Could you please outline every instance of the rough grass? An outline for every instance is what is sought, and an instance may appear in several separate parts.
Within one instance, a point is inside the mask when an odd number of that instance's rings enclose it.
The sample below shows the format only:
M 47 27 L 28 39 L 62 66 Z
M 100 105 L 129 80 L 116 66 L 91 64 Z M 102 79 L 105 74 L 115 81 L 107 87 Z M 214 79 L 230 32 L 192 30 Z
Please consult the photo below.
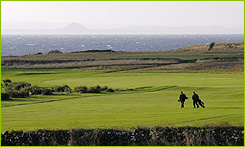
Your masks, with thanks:
M 243 65 L 244 61 L 243 56 L 244 56 L 243 49 L 244 51 L 243 43 L 220 43 L 216 44 L 212 50 L 208 51 L 209 45 L 192 46 L 179 49 L 162 52 L 122 52 L 102 53 L 104 52 L 96 53 L 70 53 L 51 55 L 33 55 L 17 57 L 2 57 L 2 67 L 7 68 L 48 69 L 52 69 L 56 68 L 63 69 L 69 68 L 70 69 L 77 69 L 82 71 L 91 72 L 169 72 L 197 72 L 228 73 L 234 72 L 237 73 L 241 73 L 245 70 Z
M 1 127 L 2 132 L 6 130 L 26 130 L 49 129 L 93 128 L 129 128 L 139 126 L 151 127 L 156 126 L 198 126 L 220 124 L 220 122 L 227 122 L 232 125 L 239 126 L 243 126 L 244 118 L 244 97 L 243 74 L 223 74 L 201 73 L 123 73 L 83 72 L 78 70 L 66 69 L 2 69 L 2 79 L 10 79 L 13 81 L 24 81 L 32 83 L 35 85 L 48 87 L 67 84 L 72 87 L 84 85 L 89 86 L 93 86 L 98 85 L 121 89 L 129 89 L 132 87 L 135 91 L 120 91 L 109 94 L 107 93 L 95 95 L 71 94 L 48 96 L 39 96 L 23 99 L 16 99 L 13 101 L 2 101 L 1 118 Z M 191 97 L 193 91 L 197 92 L 206 105 L 206 108 L 193 109 Z M 185 104 L 185 108 L 181 110 L 180 104 L 177 100 L 181 91 L 184 91 L 189 98 Z

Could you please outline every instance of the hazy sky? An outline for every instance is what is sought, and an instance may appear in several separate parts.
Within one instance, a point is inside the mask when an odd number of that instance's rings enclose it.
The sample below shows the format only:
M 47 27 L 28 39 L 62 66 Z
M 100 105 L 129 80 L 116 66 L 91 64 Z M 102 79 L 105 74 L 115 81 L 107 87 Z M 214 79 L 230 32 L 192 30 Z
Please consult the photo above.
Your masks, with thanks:
M 215 25 L 227 27 L 244 27 L 244 1 L 215 1 L 217 2 L 209 1 L 190 1 L 184 2 L 176 1 L 172 2 L 166 1 L 116 1 L 113 2 L 109 1 L 54 1 L 56 2 L 48 1 L 44 2 L 36 1 L 1 1 L 1 22 L 22 22 L 26 21 L 37 22 L 53 22 L 63 24 L 73 22 L 77 22 L 83 24 L 89 28 L 98 28 L 121 27 L 134 25 L 139 26 L 165 26 L 169 27 L 188 26 L 211 26 Z

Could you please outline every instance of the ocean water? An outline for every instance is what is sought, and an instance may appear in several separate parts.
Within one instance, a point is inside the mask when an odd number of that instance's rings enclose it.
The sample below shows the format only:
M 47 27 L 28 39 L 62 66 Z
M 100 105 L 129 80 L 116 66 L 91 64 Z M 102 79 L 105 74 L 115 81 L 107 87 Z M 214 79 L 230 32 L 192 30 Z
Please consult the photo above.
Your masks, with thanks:
M 218 43 L 225 42 L 244 42 L 244 34 L 232 34 L 222 35 L 218 34 L 214 35 L 205 35 L 195 34 L 181 35 L 177 34 L 175 35 L 1 35 L 1 56 L 20 56 L 30 54 L 34 54 L 40 52 L 44 54 L 50 51 L 55 50 L 59 50 L 63 52 L 68 52 L 90 50 L 92 49 L 99 50 L 111 49 L 117 51 L 137 52 L 142 51 L 144 52 L 149 51 L 163 51 L 167 50 L 180 48 L 188 46 L 197 45 L 209 44 L 212 42 Z

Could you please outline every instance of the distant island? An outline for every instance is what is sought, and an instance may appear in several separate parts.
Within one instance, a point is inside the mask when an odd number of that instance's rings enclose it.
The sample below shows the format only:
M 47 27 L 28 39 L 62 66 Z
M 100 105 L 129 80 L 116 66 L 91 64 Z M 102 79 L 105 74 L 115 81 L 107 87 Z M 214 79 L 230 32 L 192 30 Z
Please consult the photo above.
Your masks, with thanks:
M 119 28 L 111 29 L 90 29 L 81 24 L 80 24 L 76 22 L 73 22 L 69 24 L 68 25 L 61 28 L 53 29 L 2 29 L 2 34 L 243 34 L 245 28 L 241 27 L 228 27 L 214 26 L 204 27 L 192 26 L 176 27 L 154 26 L 131 26 Z

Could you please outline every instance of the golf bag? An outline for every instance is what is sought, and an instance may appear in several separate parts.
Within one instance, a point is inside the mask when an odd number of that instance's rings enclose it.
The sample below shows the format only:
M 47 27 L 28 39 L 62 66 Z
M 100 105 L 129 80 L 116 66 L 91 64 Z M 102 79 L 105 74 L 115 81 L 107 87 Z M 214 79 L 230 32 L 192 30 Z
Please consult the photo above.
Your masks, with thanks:
M 198 102 L 201 107 L 205 108 L 204 103 L 205 102 L 202 102 L 199 98 Z

